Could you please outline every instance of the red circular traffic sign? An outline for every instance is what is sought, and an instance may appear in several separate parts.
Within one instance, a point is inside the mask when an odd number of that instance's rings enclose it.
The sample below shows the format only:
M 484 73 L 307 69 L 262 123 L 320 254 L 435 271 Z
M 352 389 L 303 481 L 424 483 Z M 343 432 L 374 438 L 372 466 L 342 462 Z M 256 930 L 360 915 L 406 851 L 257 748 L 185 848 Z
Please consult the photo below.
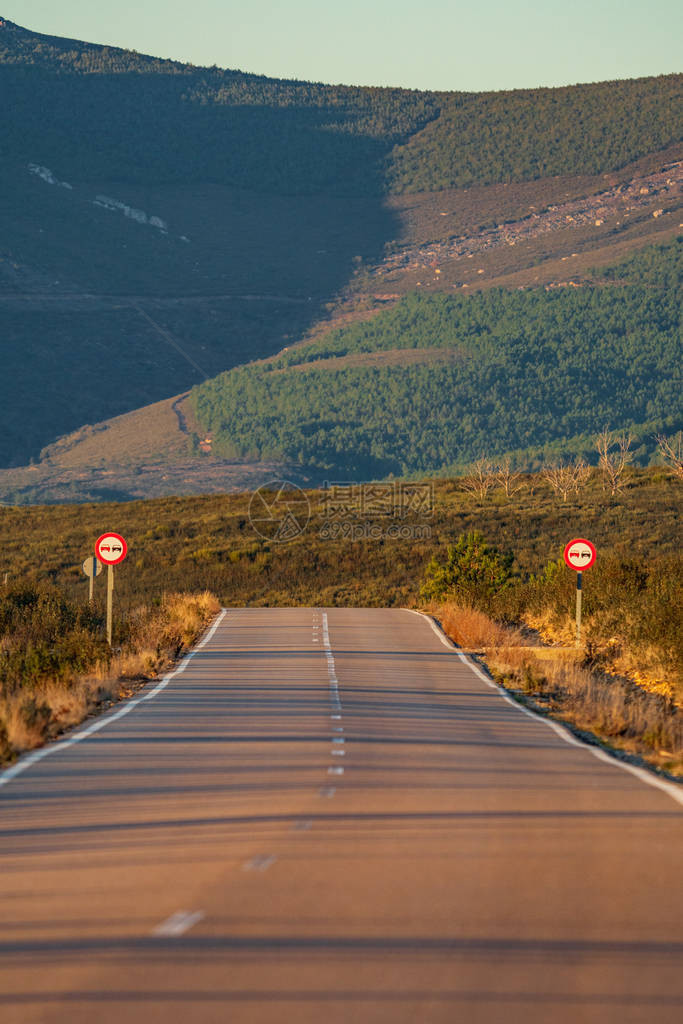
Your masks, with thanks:
M 98 559 L 105 564 L 110 565 L 114 565 L 119 563 L 124 560 L 127 554 L 127 544 L 124 538 L 118 534 L 114 533 L 105 533 L 99 537 L 95 545 L 95 554 Z
M 596 559 L 596 548 L 591 542 L 583 538 L 575 538 L 566 545 L 564 551 L 564 559 L 567 566 L 576 571 L 582 571 L 591 567 L 594 563 Z

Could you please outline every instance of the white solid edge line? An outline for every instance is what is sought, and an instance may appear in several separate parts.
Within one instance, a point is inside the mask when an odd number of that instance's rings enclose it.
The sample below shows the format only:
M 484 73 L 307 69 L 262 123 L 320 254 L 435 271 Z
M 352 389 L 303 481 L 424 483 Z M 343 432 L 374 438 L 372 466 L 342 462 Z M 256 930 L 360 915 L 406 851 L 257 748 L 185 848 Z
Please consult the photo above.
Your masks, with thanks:
M 13 765 L 0 773 L 0 787 L 4 786 L 37 762 L 48 756 L 66 749 L 87 738 L 135 709 L 138 705 L 155 697 L 166 688 L 171 679 L 185 671 L 186 667 L 195 655 L 212 638 L 227 612 L 224 607 L 211 627 L 197 646 L 184 657 L 177 669 L 163 677 L 159 684 L 149 693 L 129 702 L 115 712 L 102 717 L 87 728 L 73 734 L 67 739 L 46 746 L 23 756 Z
M 551 720 L 545 716 L 523 706 L 513 699 L 505 690 L 483 672 L 462 652 L 456 647 L 438 626 L 430 615 L 413 609 L 402 609 L 419 616 L 427 621 L 442 643 L 448 648 L 488 686 L 493 689 L 509 704 L 522 713 L 544 724 L 552 730 L 569 745 L 582 748 L 601 761 L 630 773 L 648 785 L 664 792 L 679 804 L 683 806 L 683 789 L 641 768 L 623 761 L 604 750 L 587 743 L 574 735 L 569 729 Z

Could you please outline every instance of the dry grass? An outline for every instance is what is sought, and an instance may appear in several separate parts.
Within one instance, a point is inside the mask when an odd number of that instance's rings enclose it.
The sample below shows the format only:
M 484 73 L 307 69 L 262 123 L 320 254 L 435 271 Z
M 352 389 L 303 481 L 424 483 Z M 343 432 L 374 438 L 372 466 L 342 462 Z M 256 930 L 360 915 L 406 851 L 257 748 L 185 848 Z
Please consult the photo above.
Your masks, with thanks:
M 78 724 L 106 702 L 111 701 L 116 688 L 112 685 L 108 687 L 84 678 L 78 678 L 70 685 L 53 681 L 47 681 L 34 689 L 30 694 L 21 693 L 5 697 L 0 705 L 0 722 L 4 722 L 5 737 L 10 756 L 41 746 L 45 741 Z
M 446 633 L 461 647 L 469 649 L 476 649 L 507 646 L 516 648 L 525 642 L 519 630 L 498 623 L 475 607 L 454 602 L 449 602 L 439 608 L 438 612 L 439 618 Z
M 197 595 L 176 593 L 165 595 L 159 607 L 140 606 L 130 615 L 130 640 L 107 662 L 100 662 L 87 674 L 68 676 L 60 680 L 45 679 L 32 686 L 4 696 L 0 700 L 0 762 L 7 761 L 28 750 L 36 748 L 93 714 L 105 710 L 117 701 L 127 698 L 148 681 L 157 677 L 193 643 L 220 609 L 220 604 L 212 594 L 205 592 Z
M 683 689 L 680 677 L 664 660 L 662 649 L 654 644 L 639 643 L 635 650 L 625 637 L 613 633 L 614 624 L 612 615 L 598 612 L 584 622 L 582 634 L 585 642 L 587 655 L 606 675 L 627 677 L 648 693 L 663 696 L 683 709 Z M 575 624 L 570 615 L 560 619 L 555 608 L 547 608 L 543 611 L 535 613 L 528 611 L 524 614 L 525 623 L 535 630 L 547 643 L 571 646 L 575 640 Z M 628 622 L 625 613 L 622 622 L 622 633 Z

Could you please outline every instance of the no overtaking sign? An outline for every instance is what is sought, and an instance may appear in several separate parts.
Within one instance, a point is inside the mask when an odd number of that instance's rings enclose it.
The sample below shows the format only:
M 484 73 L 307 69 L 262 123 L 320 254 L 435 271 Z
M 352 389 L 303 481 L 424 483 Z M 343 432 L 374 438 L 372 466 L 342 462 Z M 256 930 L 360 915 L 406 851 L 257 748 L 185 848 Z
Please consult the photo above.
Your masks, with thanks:
M 102 562 L 107 565 L 115 565 L 124 560 L 127 554 L 127 545 L 125 539 L 121 536 L 115 533 L 105 533 L 98 538 L 95 547 L 95 555 Z
M 564 560 L 568 567 L 576 571 L 580 572 L 589 568 L 593 565 L 596 559 L 596 549 L 592 542 L 582 538 L 575 538 L 566 545 L 564 551 Z

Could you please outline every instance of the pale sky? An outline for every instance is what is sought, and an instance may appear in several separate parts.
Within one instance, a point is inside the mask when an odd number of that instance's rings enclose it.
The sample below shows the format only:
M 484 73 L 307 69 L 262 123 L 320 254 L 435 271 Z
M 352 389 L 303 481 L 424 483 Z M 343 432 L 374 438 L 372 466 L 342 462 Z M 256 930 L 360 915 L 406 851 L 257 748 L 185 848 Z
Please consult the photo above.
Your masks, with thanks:
M 400 86 L 423 89 L 478 91 L 568 84 L 655 75 L 681 70 L 681 41 L 683 37 L 683 4 L 678 0 L 489 0 L 486 4 L 472 0 L 305 0 L 115 0 L 0 0 L 0 15 L 34 31 L 134 49 L 157 56 L 281 77 L 333 83 Z

